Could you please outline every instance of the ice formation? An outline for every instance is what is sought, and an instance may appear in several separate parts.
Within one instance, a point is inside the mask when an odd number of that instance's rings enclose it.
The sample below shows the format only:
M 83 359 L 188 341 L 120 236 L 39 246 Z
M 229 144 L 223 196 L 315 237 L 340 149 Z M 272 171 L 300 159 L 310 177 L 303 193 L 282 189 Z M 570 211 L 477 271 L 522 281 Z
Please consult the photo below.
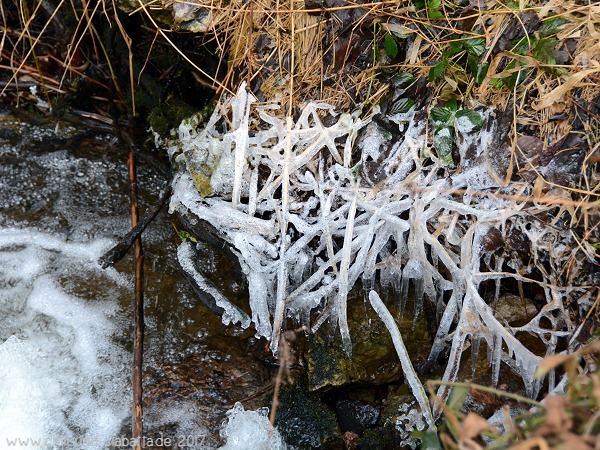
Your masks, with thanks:
M 260 408 L 255 411 L 245 411 L 243 406 L 238 401 L 232 409 L 227 412 L 227 420 L 221 430 L 221 435 L 227 443 L 219 450 L 285 450 L 287 446 L 276 428 L 271 425 L 268 416 L 268 408 Z
M 402 310 L 411 281 L 416 291 L 415 317 L 421 313 L 425 299 L 433 303 L 440 323 L 430 357 L 433 362 L 443 350 L 450 349 L 450 358 L 443 379 L 456 380 L 462 353 L 472 343 L 472 355 L 477 356 L 480 342 L 485 341 L 494 378 L 497 382 L 501 363 L 521 376 L 528 394 L 536 395 L 541 383 L 532 377 L 543 355 L 534 354 L 514 336 L 518 332 L 526 332 L 545 342 L 548 354 L 555 351 L 558 337 L 568 334 L 570 325 L 562 304 L 568 290 L 558 288 L 549 274 L 544 282 L 547 304 L 529 324 L 513 329 L 497 319 L 490 304 L 481 297 L 479 287 L 483 281 L 505 278 L 527 279 L 527 267 L 515 267 L 514 272 L 501 272 L 505 260 L 483 243 L 491 229 L 504 233 L 516 229 L 530 237 L 536 248 L 543 249 L 551 260 L 556 254 L 554 243 L 571 237 L 523 217 L 524 204 L 509 196 L 526 194 L 527 185 L 502 186 L 502 170 L 492 156 L 497 155 L 495 121 L 487 119 L 491 112 L 483 112 L 485 129 L 476 137 L 470 125 L 460 123 L 456 130 L 462 170 L 454 170 L 435 155 L 428 132 L 427 115 L 413 110 L 388 118 L 398 128 L 395 140 L 382 139 L 373 115 L 363 120 L 356 114 L 337 114 L 330 105 L 310 103 L 303 108 L 297 119 L 277 117 L 274 105 L 255 106 L 255 99 L 242 84 L 237 95 L 223 100 L 205 125 L 193 119 L 181 123 L 177 138 L 166 144 L 178 170 L 174 178 L 171 209 L 193 220 L 210 224 L 235 253 L 249 284 L 251 319 L 259 336 L 268 337 L 275 353 L 286 318 L 291 318 L 313 330 L 329 319 L 338 326 L 346 351 L 351 352 L 352 344 L 346 316 L 348 294 L 360 278 L 367 292 L 377 285 L 398 292 Z M 385 321 L 385 306 L 375 308 Z M 539 212 L 548 206 L 531 203 Z M 439 393 L 443 399 L 449 393 L 443 387 Z

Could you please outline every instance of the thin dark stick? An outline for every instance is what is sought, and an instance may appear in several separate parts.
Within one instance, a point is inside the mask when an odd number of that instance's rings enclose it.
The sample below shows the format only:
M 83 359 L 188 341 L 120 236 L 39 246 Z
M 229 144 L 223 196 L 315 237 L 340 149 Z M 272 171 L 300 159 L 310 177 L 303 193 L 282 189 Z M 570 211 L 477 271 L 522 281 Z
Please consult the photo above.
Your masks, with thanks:
M 100 257 L 98 261 L 102 268 L 104 269 L 117 263 L 124 257 L 129 249 L 152 221 L 158 214 L 169 198 L 171 191 L 170 183 L 169 183 L 155 206 L 151 207 L 142 220 L 133 228 L 113 247 Z
M 142 383 L 143 344 L 144 334 L 143 295 L 143 264 L 144 258 L 141 238 L 138 234 L 134 242 L 135 262 L 135 294 L 134 317 L 134 339 L 132 379 L 133 399 L 133 422 L 132 433 L 136 450 L 142 450 L 143 428 L 143 424 L 142 420 L 143 414 L 142 396 L 143 392 Z M 132 147 L 130 146 L 128 162 L 128 169 L 130 185 L 131 211 L 132 226 L 136 229 L 139 219 L 135 154 Z

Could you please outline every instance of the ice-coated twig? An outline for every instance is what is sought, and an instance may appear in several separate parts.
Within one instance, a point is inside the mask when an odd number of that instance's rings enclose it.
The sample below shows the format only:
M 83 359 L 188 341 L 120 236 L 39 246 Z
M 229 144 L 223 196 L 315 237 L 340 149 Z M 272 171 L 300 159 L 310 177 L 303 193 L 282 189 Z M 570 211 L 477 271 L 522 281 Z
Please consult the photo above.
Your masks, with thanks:
M 369 293 L 369 299 L 372 306 L 386 326 L 392 338 L 393 343 L 401 363 L 402 369 L 413 394 L 415 397 L 429 426 L 430 430 L 436 430 L 435 422 L 425 390 L 414 369 L 401 335 L 392 315 L 382 302 L 379 296 L 374 290 Z
M 200 294 L 207 306 L 221 316 L 224 325 L 231 323 L 239 323 L 243 328 L 247 328 L 250 324 L 250 319 L 246 313 L 238 307 L 230 302 L 217 288 L 198 271 L 194 262 L 195 258 L 193 245 L 189 242 L 184 242 L 179 245 L 177 252 L 179 263 L 185 275 L 189 277 L 195 290 Z

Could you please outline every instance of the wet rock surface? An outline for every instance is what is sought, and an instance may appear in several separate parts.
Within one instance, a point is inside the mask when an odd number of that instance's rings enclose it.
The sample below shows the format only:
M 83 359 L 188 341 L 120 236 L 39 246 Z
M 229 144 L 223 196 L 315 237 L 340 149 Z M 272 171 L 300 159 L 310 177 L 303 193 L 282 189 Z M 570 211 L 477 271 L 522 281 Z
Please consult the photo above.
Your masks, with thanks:
M 376 385 L 400 381 L 403 377 L 399 360 L 388 331 L 379 318 L 368 304 L 356 301 L 349 304 L 349 325 L 354 339 L 351 359 L 344 350 L 337 336 L 331 334 L 328 325 L 324 325 L 313 335 L 309 337 L 308 362 L 308 379 L 311 390 L 324 390 L 353 383 L 368 383 Z M 431 344 L 425 321 L 420 319 L 414 326 L 409 313 L 401 323 L 401 332 L 406 336 L 412 336 L 406 343 L 410 354 L 417 362 L 425 360 Z

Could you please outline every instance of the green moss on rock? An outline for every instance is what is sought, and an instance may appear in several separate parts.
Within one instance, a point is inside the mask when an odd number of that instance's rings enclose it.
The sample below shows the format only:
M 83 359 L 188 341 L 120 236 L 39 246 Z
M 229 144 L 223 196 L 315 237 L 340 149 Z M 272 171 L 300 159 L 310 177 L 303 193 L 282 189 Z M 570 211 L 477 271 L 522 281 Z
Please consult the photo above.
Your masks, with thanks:
M 213 191 L 210 181 L 210 177 L 200 172 L 193 172 L 192 175 L 196 188 L 202 197 L 206 197 L 212 195 Z
M 193 115 L 198 113 L 199 111 L 182 101 L 172 100 L 167 103 L 160 104 L 148 115 L 148 122 L 154 131 L 159 134 L 161 138 L 169 138 L 172 129 L 178 127 L 181 122 Z
M 400 440 L 398 435 L 395 431 L 392 426 L 384 426 L 386 427 L 370 429 L 365 431 L 362 437 L 358 442 L 358 448 L 361 450 L 375 450 L 399 448 L 399 444 Z
M 323 326 L 310 338 L 308 355 L 309 371 L 309 385 L 311 390 L 325 389 L 355 382 L 367 382 L 377 384 L 401 379 L 400 365 L 389 334 L 383 324 L 371 310 L 365 308 L 364 301 L 349 301 L 349 311 L 348 316 L 350 331 L 353 340 L 352 359 L 344 351 L 337 329 L 334 334 L 330 336 L 329 327 Z

